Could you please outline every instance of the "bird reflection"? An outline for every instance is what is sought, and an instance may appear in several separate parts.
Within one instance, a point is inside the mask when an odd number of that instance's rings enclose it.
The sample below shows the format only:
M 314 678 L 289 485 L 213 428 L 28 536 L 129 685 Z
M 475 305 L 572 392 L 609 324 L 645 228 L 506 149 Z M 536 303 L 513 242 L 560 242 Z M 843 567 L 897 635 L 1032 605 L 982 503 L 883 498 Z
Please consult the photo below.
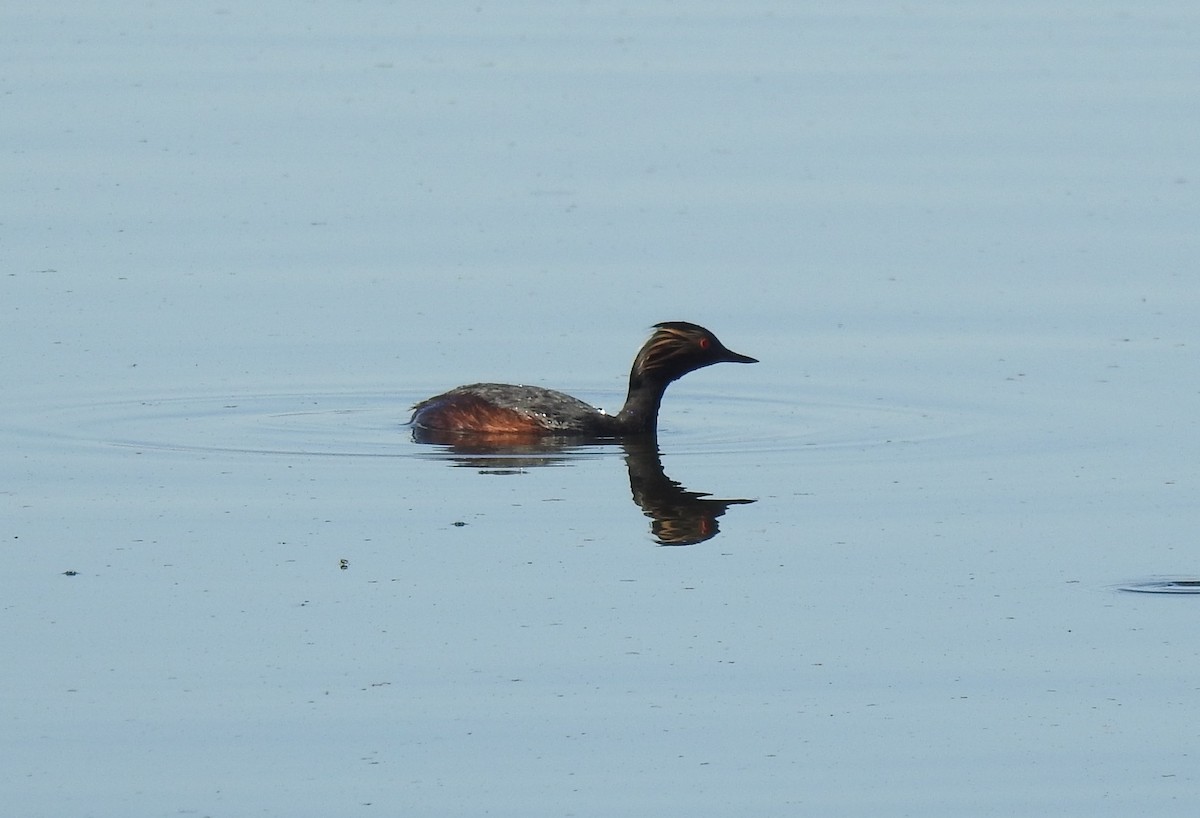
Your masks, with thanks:
M 518 473 L 525 469 L 566 464 L 600 451 L 599 447 L 618 443 L 623 450 L 633 499 L 651 521 L 651 531 L 659 545 L 692 545 L 711 539 L 719 533 L 718 520 L 730 506 L 753 503 L 752 499 L 717 499 L 707 493 L 688 490 L 665 474 L 656 436 L 651 434 L 604 440 L 582 441 L 578 438 L 537 438 L 516 440 L 510 435 L 467 435 L 413 427 L 414 442 L 441 446 L 456 465 L 478 469 L 485 473 L 498 474 Z
M 707 493 L 688 490 L 665 474 L 661 461 L 659 446 L 654 436 L 622 439 L 633 499 L 651 521 L 651 531 L 661 545 L 691 545 L 711 539 L 719 533 L 718 518 L 724 515 L 729 506 L 753 503 L 751 499 L 716 499 Z

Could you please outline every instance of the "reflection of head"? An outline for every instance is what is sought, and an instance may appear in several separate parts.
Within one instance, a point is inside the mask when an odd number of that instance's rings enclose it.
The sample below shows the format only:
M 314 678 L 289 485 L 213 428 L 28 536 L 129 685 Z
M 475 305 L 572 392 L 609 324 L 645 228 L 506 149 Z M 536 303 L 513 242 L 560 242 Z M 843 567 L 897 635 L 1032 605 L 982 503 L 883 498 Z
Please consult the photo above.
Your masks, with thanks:
M 656 440 L 623 440 L 633 499 L 652 520 L 651 529 L 660 545 L 691 545 L 711 539 L 719 533 L 718 519 L 732 505 L 747 504 L 755 501 L 747 499 L 713 499 L 708 493 L 689 491 L 665 475 Z

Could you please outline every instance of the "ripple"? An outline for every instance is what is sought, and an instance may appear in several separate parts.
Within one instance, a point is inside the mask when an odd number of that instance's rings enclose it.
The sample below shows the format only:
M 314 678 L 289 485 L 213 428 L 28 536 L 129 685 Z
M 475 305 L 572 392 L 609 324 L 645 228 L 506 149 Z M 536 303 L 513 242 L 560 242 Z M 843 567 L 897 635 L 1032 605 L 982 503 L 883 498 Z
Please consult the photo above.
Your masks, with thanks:
M 403 457 L 436 455 L 439 448 L 414 444 L 407 424 L 408 408 L 423 394 L 368 390 L 341 390 L 324 392 L 161 396 L 31 408 L 21 431 L 27 435 L 87 445 L 117 446 L 153 450 L 348 457 Z M 951 438 L 971 431 L 967 417 L 951 411 L 890 405 L 883 401 L 868 404 L 811 398 L 803 402 L 773 397 L 741 398 L 690 393 L 665 407 L 658 444 L 673 455 L 790 452 L 808 449 L 870 448 Z M 572 445 L 560 447 L 559 455 L 571 459 L 619 453 L 619 447 L 608 445 Z M 623 395 L 590 392 L 589 397 L 604 405 L 619 404 Z
M 1170 594 L 1200 594 L 1200 578 L 1188 577 L 1186 578 L 1163 578 L 1131 583 L 1118 586 L 1118 590 L 1139 593 Z
M 686 407 L 666 406 L 660 426 L 660 444 L 670 447 L 673 454 L 793 452 L 801 450 L 861 449 L 948 439 L 974 433 L 977 422 L 968 416 L 952 410 L 929 407 L 913 407 L 879 401 L 867 403 L 810 395 L 803 401 L 772 397 L 737 397 L 706 395 L 690 395 Z
M 117 446 L 148 450 L 219 452 L 252 454 L 396 457 L 411 455 L 411 445 L 394 393 L 339 392 L 325 393 L 153 397 L 63 407 L 44 413 L 41 433 L 89 444 Z

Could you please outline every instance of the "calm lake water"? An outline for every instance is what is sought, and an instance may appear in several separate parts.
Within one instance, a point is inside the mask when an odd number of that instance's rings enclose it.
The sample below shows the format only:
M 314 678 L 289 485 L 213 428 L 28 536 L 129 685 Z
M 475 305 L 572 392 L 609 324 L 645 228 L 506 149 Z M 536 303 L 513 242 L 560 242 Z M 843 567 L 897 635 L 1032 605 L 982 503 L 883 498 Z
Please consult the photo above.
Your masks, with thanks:
M 0 61 L 4 199 L 0 222 L 2 521 L 0 764 L 9 809 L 24 816 L 497 815 L 1178 816 L 1200 799 L 1195 722 L 1200 715 L 1198 346 L 1199 14 L 1192 3 L 838 4 L 261 4 L 236 6 L 48 2 L 10 11 Z M 667 392 L 658 442 L 490 449 L 416 442 L 406 424 L 412 402 L 463 382 L 501 380 L 556 387 L 615 411 L 631 359 L 654 322 L 697 321 L 760 364 L 705 368 Z

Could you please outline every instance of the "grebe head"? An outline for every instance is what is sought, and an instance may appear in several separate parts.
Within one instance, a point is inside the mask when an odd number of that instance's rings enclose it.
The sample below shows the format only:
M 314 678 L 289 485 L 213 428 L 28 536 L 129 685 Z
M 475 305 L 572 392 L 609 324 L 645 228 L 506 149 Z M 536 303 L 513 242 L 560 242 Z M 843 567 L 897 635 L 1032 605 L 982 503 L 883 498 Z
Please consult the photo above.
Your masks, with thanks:
M 758 363 L 757 359 L 734 352 L 725 347 L 713 333 L 698 325 L 688 322 L 672 321 L 655 324 L 655 331 L 636 356 L 631 373 L 631 381 L 655 381 L 664 385 L 698 369 L 721 362 Z

